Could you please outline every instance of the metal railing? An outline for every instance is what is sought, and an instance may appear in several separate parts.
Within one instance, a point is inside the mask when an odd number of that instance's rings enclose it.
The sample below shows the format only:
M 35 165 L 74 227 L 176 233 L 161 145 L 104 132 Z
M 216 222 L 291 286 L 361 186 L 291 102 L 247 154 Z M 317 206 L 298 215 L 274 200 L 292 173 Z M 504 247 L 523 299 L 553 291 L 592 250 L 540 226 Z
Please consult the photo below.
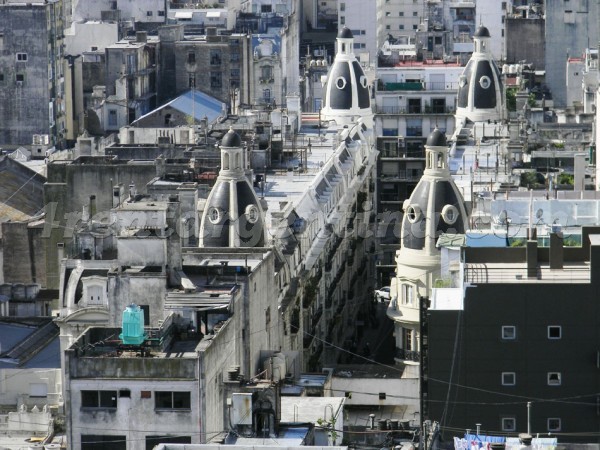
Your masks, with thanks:
M 402 349 L 397 348 L 395 357 L 402 360 L 416 362 L 420 362 L 420 353 L 421 352 Z
M 529 269 L 525 266 L 519 267 L 489 267 L 484 264 L 465 264 L 464 269 L 464 281 L 473 284 L 513 283 L 517 282 L 558 283 L 590 283 L 590 272 L 589 268 L 583 267 L 567 267 L 551 270 L 548 266 L 542 267 L 537 267 Z
M 431 107 L 427 106 L 418 109 L 412 108 L 393 106 L 376 106 L 376 114 L 395 114 L 399 115 L 410 114 L 453 114 L 456 108 L 447 106 L 445 107 Z

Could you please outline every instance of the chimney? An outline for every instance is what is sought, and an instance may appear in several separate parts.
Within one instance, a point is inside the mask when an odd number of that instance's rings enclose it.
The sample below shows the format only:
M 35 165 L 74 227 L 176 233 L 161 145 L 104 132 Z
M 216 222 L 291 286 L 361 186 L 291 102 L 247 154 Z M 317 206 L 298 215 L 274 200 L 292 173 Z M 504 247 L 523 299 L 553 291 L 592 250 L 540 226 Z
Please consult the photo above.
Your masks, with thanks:
M 147 32 L 145 31 L 137 31 L 136 34 L 136 42 L 141 43 L 146 43 L 147 41 Z
M 129 201 L 134 201 L 137 193 L 135 185 L 132 180 L 132 182 L 129 186 L 129 197 L 130 195 Z

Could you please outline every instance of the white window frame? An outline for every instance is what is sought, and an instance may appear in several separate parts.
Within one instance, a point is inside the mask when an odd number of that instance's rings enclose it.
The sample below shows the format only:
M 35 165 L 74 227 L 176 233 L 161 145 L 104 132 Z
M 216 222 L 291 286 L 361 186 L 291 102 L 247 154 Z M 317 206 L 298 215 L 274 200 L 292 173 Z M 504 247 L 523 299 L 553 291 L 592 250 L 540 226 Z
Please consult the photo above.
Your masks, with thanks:
M 504 386 L 515 386 L 516 384 L 516 373 L 514 372 L 502 372 L 501 377 L 501 384 Z M 507 380 L 506 377 L 512 377 L 512 383 Z
M 551 417 L 547 419 L 547 430 L 550 432 L 554 432 L 561 431 L 562 426 L 561 419 L 562 418 Z M 551 428 L 550 426 L 550 422 L 552 421 L 558 421 L 558 427 Z
M 501 329 L 501 338 L 504 340 L 516 340 L 516 335 L 517 329 L 516 331 L 516 326 L 510 325 L 503 325 Z M 512 335 L 511 333 L 512 330 Z
M 547 375 L 547 384 L 550 386 L 560 386 L 562 383 L 562 377 L 561 372 L 548 372 Z
M 28 60 L 28 54 L 24 52 L 17 52 L 16 55 L 16 61 L 21 62 L 27 62 Z
M 562 327 L 559 325 L 549 325 L 547 328 L 547 335 L 548 339 L 553 340 L 557 340 L 562 339 Z M 551 329 L 558 329 L 559 333 L 559 335 L 560 336 L 556 337 L 551 336 Z
M 513 415 L 509 417 L 502 417 L 501 420 L 501 430 L 504 431 L 510 432 L 512 431 L 516 431 L 516 419 Z M 512 421 L 512 425 L 508 425 L 511 423 Z

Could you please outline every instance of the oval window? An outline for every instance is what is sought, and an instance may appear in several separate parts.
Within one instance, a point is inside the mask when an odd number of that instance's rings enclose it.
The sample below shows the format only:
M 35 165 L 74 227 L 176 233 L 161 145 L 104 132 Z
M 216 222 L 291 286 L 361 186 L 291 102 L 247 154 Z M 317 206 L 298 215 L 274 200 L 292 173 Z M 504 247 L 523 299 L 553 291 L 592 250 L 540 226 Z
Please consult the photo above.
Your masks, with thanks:
M 452 205 L 445 205 L 442 210 L 441 214 L 442 218 L 447 224 L 451 225 L 455 223 L 457 221 L 459 213 L 456 207 Z
M 216 224 L 220 221 L 221 216 L 220 211 L 215 207 L 213 207 L 209 209 L 208 213 L 208 217 L 211 223 Z
M 491 81 L 489 77 L 487 76 L 482 76 L 479 81 L 480 86 L 484 89 L 488 89 L 490 86 L 491 85 Z
M 336 87 L 341 90 L 345 88 L 347 83 L 345 79 L 345 78 L 340 76 L 340 77 L 337 78 L 335 82 Z
M 360 78 L 360 83 L 363 88 L 367 88 L 367 79 L 365 75 L 361 75 Z
M 259 218 L 259 213 L 258 208 L 254 205 L 248 205 L 245 210 L 245 214 L 248 221 L 249 222 L 253 224 L 257 222 Z
M 420 220 L 421 216 L 421 210 L 419 206 L 415 204 L 409 206 L 406 211 L 407 218 L 409 222 L 414 224 L 415 223 Z

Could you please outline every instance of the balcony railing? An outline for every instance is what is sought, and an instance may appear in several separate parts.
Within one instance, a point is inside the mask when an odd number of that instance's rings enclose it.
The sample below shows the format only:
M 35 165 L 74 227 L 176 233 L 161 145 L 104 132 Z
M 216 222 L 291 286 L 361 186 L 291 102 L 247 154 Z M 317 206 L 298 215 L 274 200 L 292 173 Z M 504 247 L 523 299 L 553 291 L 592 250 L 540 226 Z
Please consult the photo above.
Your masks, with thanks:
M 412 351 L 403 349 L 396 348 L 396 359 L 415 362 L 420 362 L 420 352 L 416 351 Z
M 378 85 L 378 91 L 388 91 L 386 92 L 395 91 L 457 91 L 459 86 L 457 82 L 403 82 L 397 83 L 399 82 L 388 83 L 380 82 Z
M 445 107 L 439 106 L 429 107 L 431 106 L 426 106 L 418 111 L 413 108 L 402 107 L 392 106 L 376 106 L 376 114 L 392 114 L 396 115 L 415 114 L 454 114 L 456 108 L 447 106 Z

